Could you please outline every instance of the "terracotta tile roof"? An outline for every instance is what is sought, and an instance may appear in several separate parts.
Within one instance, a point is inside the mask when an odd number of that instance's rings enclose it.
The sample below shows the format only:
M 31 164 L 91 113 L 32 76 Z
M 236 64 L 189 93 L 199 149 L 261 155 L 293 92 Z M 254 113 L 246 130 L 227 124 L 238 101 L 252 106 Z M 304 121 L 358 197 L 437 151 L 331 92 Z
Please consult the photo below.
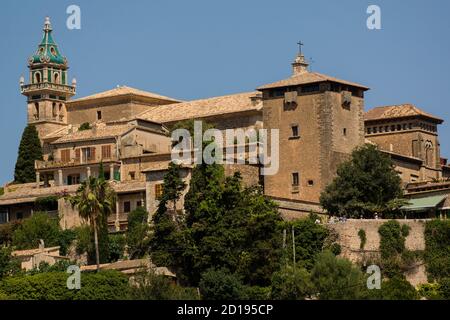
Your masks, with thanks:
M 80 185 L 71 185 L 47 187 L 36 188 L 36 183 L 8 186 L 9 191 L 0 197 L 0 205 L 8 205 L 18 203 L 23 203 L 34 202 L 38 198 L 63 193 L 72 194 L 76 192 L 79 186 Z M 145 181 L 124 181 L 120 182 L 114 181 L 111 184 L 112 188 L 118 193 L 141 191 L 145 190 L 146 185 Z
M 138 116 L 138 118 L 164 123 L 184 120 L 202 118 L 217 115 L 249 111 L 257 111 L 262 110 L 262 103 L 258 102 L 257 103 L 253 102 L 251 98 L 256 96 L 258 92 L 248 92 L 242 93 L 210 98 L 180 103 L 159 106 L 143 113 Z
M 125 86 L 119 86 L 119 87 L 106 91 L 95 94 L 77 99 L 71 100 L 67 103 L 69 104 L 84 101 L 98 99 L 108 98 L 120 96 L 131 95 L 155 99 L 175 102 L 179 102 L 180 100 L 145 91 Z
M 33 187 L 22 187 L 21 188 L 19 184 L 16 189 L 8 192 L 1 196 L 0 197 L 0 205 L 8 205 L 17 203 L 21 203 L 34 202 L 36 198 L 48 196 L 53 195 L 60 193 L 75 193 L 78 187 L 77 185 L 64 186 L 44 187 L 39 188 Z M 11 189 L 12 185 L 8 188 Z
M 67 125 L 46 135 L 47 136 L 43 137 L 44 140 L 48 140 L 62 137 L 63 136 L 68 134 L 69 133 L 70 125 Z
M 80 131 L 76 129 L 72 133 L 68 133 L 55 141 L 51 144 L 65 143 L 67 142 L 80 141 L 95 140 L 100 139 L 104 139 L 117 137 L 122 135 L 130 130 L 136 126 L 128 123 L 115 124 L 111 124 L 99 123 L 94 127 L 88 130 L 82 130 Z
M 164 161 L 154 162 L 152 163 L 147 167 L 141 170 L 141 172 L 147 173 L 148 172 L 152 172 L 163 171 L 168 170 L 169 165 L 171 161 L 172 160 L 167 160 L 169 161 Z M 182 163 L 182 168 L 191 169 L 193 168 L 193 165 L 189 164 Z
M 315 72 L 307 72 L 298 75 L 294 75 L 289 78 L 272 83 L 261 86 L 256 89 L 261 90 L 267 89 L 278 88 L 288 86 L 308 84 L 322 82 L 327 81 L 336 82 L 348 85 L 357 87 L 368 90 L 369 88 L 360 84 L 355 83 L 343 80 L 322 74 Z
M 60 246 L 54 246 L 56 247 L 40 248 L 24 250 L 17 250 L 12 252 L 12 255 L 17 257 L 30 256 L 41 253 L 48 254 L 51 252 L 59 251 L 58 252 L 58 256 L 59 254 L 59 252 Z
M 111 185 L 114 190 L 118 193 L 124 193 L 128 192 L 141 191 L 145 190 L 146 186 L 146 182 L 144 181 L 120 181 L 122 182 L 113 181 Z
M 428 118 L 441 123 L 444 121 L 439 118 L 427 113 L 422 110 L 411 104 L 399 104 L 401 105 L 396 105 L 377 107 L 370 110 L 365 113 L 365 121 L 381 120 L 385 119 L 402 118 L 407 117 L 420 116 Z
M 143 269 L 153 269 L 156 274 L 171 277 L 175 277 L 177 276 L 166 267 L 157 267 L 148 259 L 137 259 L 135 260 L 129 260 L 119 261 L 112 263 L 101 264 L 99 269 L 108 270 L 116 270 L 120 271 L 124 273 L 134 273 L 139 271 Z M 86 266 L 81 266 L 80 269 L 82 271 L 91 271 L 96 270 L 97 265 L 88 265 Z

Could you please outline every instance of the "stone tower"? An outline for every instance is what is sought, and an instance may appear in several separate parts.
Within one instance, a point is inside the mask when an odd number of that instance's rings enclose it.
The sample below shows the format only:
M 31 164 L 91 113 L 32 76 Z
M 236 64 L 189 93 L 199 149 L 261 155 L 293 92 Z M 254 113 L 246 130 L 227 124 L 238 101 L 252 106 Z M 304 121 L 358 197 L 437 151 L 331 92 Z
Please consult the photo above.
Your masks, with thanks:
M 274 175 L 264 177 L 264 190 L 266 194 L 276 199 L 294 201 L 306 212 L 310 205 L 317 205 L 321 191 L 331 182 L 335 175 L 337 167 L 343 160 L 347 159 L 354 148 L 364 143 L 364 92 L 369 89 L 362 85 L 339 79 L 308 70 L 308 64 L 303 54 L 299 52 L 292 64 L 292 76 L 286 79 L 262 86 L 257 89 L 263 92 L 263 113 L 264 129 L 279 129 L 279 171 Z
M 72 79 L 72 85 L 68 85 L 68 76 L 67 72 L 68 68 L 67 59 L 61 55 L 59 50 L 52 36 L 52 29 L 49 17 L 45 19 L 43 38 L 35 54 L 30 57 L 28 61 L 29 73 L 29 84 L 25 84 L 24 77 L 21 77 L 20 82 L 21 93 L 27 97 L 27 113 L 28 124 L 34 124 L 39 134 L 41 141 L 44 136 L 58 129 L 67 124 L 67 117 L 66 102 L 75 94 L 76 80 Z

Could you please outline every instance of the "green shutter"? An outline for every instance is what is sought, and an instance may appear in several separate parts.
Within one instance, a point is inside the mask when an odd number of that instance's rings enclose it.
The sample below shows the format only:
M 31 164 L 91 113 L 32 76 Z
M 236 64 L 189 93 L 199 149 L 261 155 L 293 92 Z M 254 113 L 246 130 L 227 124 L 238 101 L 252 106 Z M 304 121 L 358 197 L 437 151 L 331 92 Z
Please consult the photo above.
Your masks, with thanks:
M 62 73 L 62 84 L 66 85 L 67 84 L 66 81 L 66 73 L 64 70 Z

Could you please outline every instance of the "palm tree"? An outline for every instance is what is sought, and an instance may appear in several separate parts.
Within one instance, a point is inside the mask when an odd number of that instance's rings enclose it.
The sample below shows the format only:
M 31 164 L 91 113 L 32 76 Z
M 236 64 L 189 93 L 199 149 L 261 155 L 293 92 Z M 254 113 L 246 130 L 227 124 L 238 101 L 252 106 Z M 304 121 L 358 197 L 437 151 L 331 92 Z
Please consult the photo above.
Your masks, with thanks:
M 96 257 L 97 271 L 99 270 L 100 263 L 98 237 L 98 230 L 107 218 L 107 216 L 113 212 L 115 207 L 115 200 L 116 196 L 115 192 L 109 184 L 104 178 L 99 178 L 89 177 L 87 180 L 83 181 L 74 196 L 69 196 L 68 199 L 73 208 L 77 208 L 81 218 L 88 221 L 92 226 L 94 233 L 94 241 Z

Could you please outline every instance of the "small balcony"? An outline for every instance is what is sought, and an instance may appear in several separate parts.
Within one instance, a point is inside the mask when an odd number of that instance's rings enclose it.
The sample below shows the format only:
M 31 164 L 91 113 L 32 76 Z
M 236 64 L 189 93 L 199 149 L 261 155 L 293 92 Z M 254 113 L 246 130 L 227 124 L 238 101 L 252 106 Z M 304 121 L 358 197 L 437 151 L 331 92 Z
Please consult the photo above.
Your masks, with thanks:
M 88 165 L 97 164 L 103 162 L 104 164 L 118 161 L 118 158 L 116 156 L 112 156 L 108 158 L 103 158 L 99 157 L 83 159 L 81 158 L 74 158 L 68 161 L 56 160 L 49 161 L 35 160 L 35 169 L 38 170 L 53 169 L 73 167 Z

